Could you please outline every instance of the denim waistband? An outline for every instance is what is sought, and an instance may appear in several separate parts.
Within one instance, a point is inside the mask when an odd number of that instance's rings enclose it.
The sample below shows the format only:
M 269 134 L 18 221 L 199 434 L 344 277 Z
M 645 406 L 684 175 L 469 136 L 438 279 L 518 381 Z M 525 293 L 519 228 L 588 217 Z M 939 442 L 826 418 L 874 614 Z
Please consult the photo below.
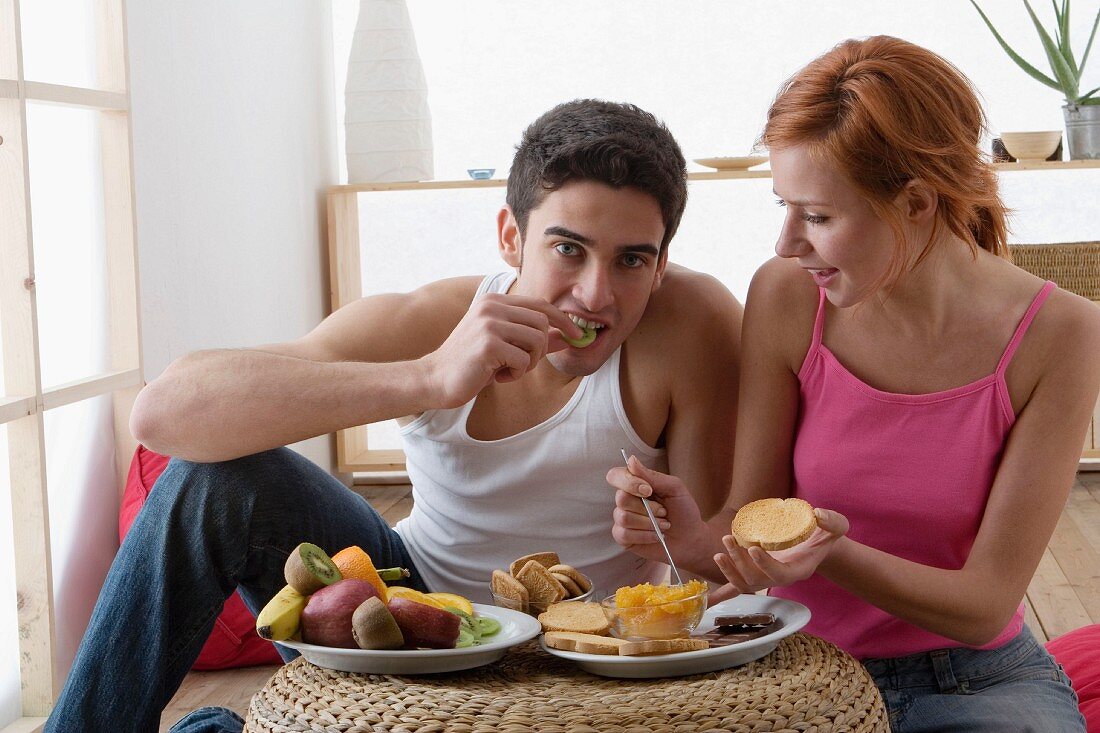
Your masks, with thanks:
M 894 658 L 867 659 L 862 662 L 880 688 L 934 687 L 943 692 L 953 692 L 1014 665 L 1039 650 L 1039 645 L 1030 631 L 1025 625 L 1017 636 L 996 649 L 985 650 L 961 647 L 935 650 Z

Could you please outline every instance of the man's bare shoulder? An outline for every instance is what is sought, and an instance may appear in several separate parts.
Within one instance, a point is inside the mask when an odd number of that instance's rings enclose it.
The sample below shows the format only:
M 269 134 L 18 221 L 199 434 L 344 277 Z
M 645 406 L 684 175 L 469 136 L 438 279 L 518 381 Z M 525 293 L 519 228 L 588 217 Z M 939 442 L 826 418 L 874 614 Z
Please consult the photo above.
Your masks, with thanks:
M 313 358 L 352 361 L 394 361 L 415 359 L 433 351 L 445 340 L 468 310 L 482 278 L 474 276 L 450 278 L 432 282 L 407 293 L 393 293 L 368 296 L 348 304 L 331 315 L 298 344 L 313 352 Z
M 665 338 L 689 330 L 697 333 L 702 330 L 723 329 L 740 320 L 742 309 L 741 305 L 725 285 L 711 275 L 669 263 L 660 286 L 653 294 L 638 328 L 639 336 L 653 335 Z
M 738 358 L 743 310 L 741 305 L 725 285 L 713 276 L 669 263 L 660 286 L 653 294 L 641 321 L 626 342 L 624 350 L 626 371 L 634 378 L 643 379 L 645 389 L 657 389 L 658 384 L 670 386 L 675 378 L 705 364 L 711 365 L 734 364 Z M 635 374 L 635 365 L 643 366 L 642 375 Z

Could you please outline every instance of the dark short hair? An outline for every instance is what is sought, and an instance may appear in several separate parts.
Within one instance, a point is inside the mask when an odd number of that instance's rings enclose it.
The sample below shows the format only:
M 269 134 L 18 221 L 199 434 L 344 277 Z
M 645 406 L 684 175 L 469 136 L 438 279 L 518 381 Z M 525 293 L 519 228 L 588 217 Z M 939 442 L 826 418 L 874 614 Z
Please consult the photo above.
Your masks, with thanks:
M 665 125 L 651 114 L 634 105 L 582 98 L 561 104 L 542 115 L 526 129 L 516 151 L 508 178 L 506 200 L 518 224 L 521 235 L 525 235 L 530 212 L 540 204 L 546 194 L 573 180 L 593 180 L 614 187 L 633 187 L 653 197 L 659 204 L 665 226 L 661 249 L 665 249 L 677 230 L 687 200 L 686 163 L 679 146 Z

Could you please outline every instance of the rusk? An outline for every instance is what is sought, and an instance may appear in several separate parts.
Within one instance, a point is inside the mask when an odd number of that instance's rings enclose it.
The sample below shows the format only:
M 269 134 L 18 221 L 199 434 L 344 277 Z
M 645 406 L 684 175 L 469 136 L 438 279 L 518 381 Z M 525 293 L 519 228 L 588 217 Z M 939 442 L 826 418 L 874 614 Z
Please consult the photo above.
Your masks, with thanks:
M 542 625 L 544 631 L 551 632 L 555 631 L 560 632 L 565 631 L 591 634 L 604 636 L 609 634 L 610 625 L 602 608 L 598 604 L 579 602 L 563 602 L 551 604 L 546 611 L 538 615 L 538 620 Z
M 755 501 L 745 505 L 738 511 L 731 524 L 731 533 L 741 547 L 757 546 L 770 551 L 790 548 L 808 539 L 818 525 L 813 507 L 805 500 L 794 498 L 786 499 L 768 498 Z
M 530 604 L 547 604 L 559 602 L 567 596 L 567 591 L 550 573 L 543 565 L 536 560 L 530 560 L 515 574 L 515 578 L 527 589 Z
M 620 647 L 628 642 L 621 639 L 591 634 L 573 632 L 555 631 L 553 632 L 546 632 L 543 636 L 544 643 L 549 647 L 566 651 L 573 651 L 581 653 L 605 655 L 618 655 Z
M 513 577 L 518 577 L 519 572 L 526 563 L 533 560 L 544 567 L 548 569 L 559 564 L 560 560 L 559 556 L 554 551 L 545 551 L 528 554 L 516 559 L 510 564 L 509 571 Z
M 660 639 L 637 641 L 626 641 L 619 647 L 618 652 L 620 656 L 640 656 L 676 653 L 701 650 L 709 648 L 709 644 L 706 639 L 690 638 Z

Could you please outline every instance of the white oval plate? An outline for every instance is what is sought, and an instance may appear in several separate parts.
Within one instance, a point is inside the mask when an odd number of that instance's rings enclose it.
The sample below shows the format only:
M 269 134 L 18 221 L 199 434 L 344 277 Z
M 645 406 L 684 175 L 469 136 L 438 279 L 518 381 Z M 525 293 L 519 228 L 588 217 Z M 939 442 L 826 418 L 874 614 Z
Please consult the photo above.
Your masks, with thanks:
M 723 157 L 694 159 L 694 162 L 704 166 L 714 168 L 720 170 L 744 170 L 764 163 L 768 161 L 768 156 L 742 156 L 740 157 Z
M 501 624 L 501 631 L 479 646 L 449 649 L 392 650 L 368 650 L 327 647 L 289 640 L 276 643 L 300 652 L 306 660 L 318 666 L 341 671 L 372 674 L 422 674 L 450 672 L 473 668 L 494 662 L 503 657 L 509 647 L 531 640 L 541 632 L 541 626 L 535 618 L 516 611 L 483 604 L 473 604 L 477 615 L 495 619 Z
M 606 677 L 627 678 L 654 678 L 706 673 L 740 665 L 759 659 L 774 650 L 780 640 L 794 633 L 806 625 L 810 618 L 810 610 L 803 605 L 790 600 L 758 595 L 743 595 L 722 602 L 707 610 L 697 629 L 703 634 L 714 627 L 714 619 L 720 615 L 760 613 L 773 613 L 783 626 L 770 634 L 736 644 L 693 651 L 653 656 L 621 656 L 589 654 L 548 648 L 540 637 L 540 646 L 550 654 L 576 662 L 585 671 Z

